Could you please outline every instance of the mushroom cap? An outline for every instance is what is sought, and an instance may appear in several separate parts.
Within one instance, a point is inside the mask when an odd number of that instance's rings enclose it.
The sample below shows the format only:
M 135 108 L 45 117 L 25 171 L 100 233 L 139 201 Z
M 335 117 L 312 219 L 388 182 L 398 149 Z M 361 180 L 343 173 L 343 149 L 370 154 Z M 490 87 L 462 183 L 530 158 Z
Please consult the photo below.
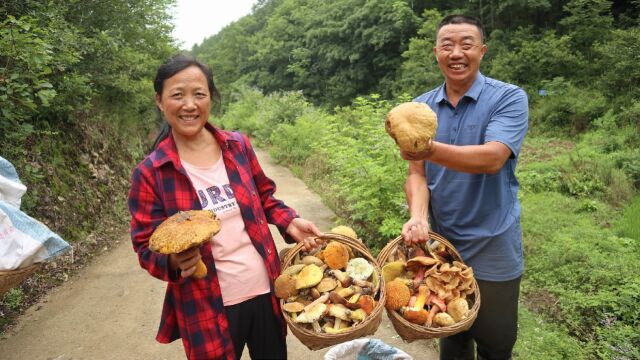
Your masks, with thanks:
M 283 310 L 287 312 L 294 312 L 298 313 L 302 311 L 303 311 L 305 305 L 299 302 L 291 302 L 289 303 L 285 303 L 282 307 Z
M 385 129 L 389 135 L 393 138 L 402 151 L 409 152 L 419 152 L 427 150 L 431 141 L 435 135 L 437 127 L 437 119 L 436 115 L 427 104 L 415 102 L 406 102 L 395 107 L 387 114 L 385 122 Z
M 385 307 L 390 310 L 400 310 L 404 306 L 408 304 L 411 297 L 411 292 L 409 288 L 403 281 L 398 280 L 394 280 L 386 284 L 386 294 L 387 292 Z
M 298 289 L 303 289 L 315 286 L 323 279 L 323 273 L 321 269 L 317 265 L 311 264 L 305 266 L 298 274 L 296 277 L 296 282 L 295 287 Z
M 351 228 L 347 226 L 343 225 L 340 225 L 333 228 L 332 228 L 330 232 L 346 236 L 354 239 L 358 239 L 356 232 Z
M 373 297 L 372 297 L 368 295 L 364 295 L 360 296 L 357 303 L 360 307 L 363 311 L 364 310 L 367 315 L 370 315 L 373 311 L 376 305 L 376 302 Z
M 437 325 L 441 327 L 443 327 L 450 326 L 455 324 L 455 321 L 448 313 L 444 312 L 440 312 L 434 316 L 433 322 Z
M 285 274 L 294 276 L 295 275 L 299 273 L 306 265 L 304 264 L 294 264 L 282 270 L 281 274 Z
M 198 246 L 211 240 L 212 236 L 220 231 L 221 225 L 219 220 L 213 211 L 206 210 L 190 210 L 176 213 L 163 221 L 155 230 L 149 240 L 149 249 L 164 254 L 180 253 L 192 247 Z
M 323 316 L 327 309 L 327 305 L 323 303 L 320 303 L 299 314 L 294 321 L 297 323 L 312 323 L 319 320 Z
M 348 250 L 346 246 L 336 241 L 331 241 L 326 247 L 323 252 L 324 260 L 328 267 L 335 270 L 339 269 L 343 269 L 347 266 L 349 259 L 349 255 Z
M 418 268 L 422 266 L 432 266 L 439 263 L 439 260 L 429 256 L 417 256 L 407 261 L 406 266 L 408 270 L 414 271 Z
M 294 296 L 298 295 L 298 290 L 296 287 L 296 280 L 293 276 L 286 274 L 282 274 L 277 277 L 274 284 L 276 297 L 284 299 Z
M 321 293 L 327 292 L 331 291 L 336 288 L 338 284 L 337 280 L 334 279 L 329 277 L 324 277 L 315 288 Z
M 395 261 L 387 263 L 383 266 L 382 271 L 382 275 L 385 282 L 393 281 L 396 277 L 400 276 L 404 271 L 405 267 L 404 263 L 401 261 Z
M 350 310 L 345 306 L 341 304 L 332 304 L 328 306 L 328 314 L 329 316 L 333 316 L 341 319 L 342 320 L 347 320 L 347 321 L 351 320 L 350 316 L 351 314 L 351 310 Z
M 374 268 L 366 259 L 358 257 L 360 258 L 355 258 L 348 261 L 346 272 L 350 276 L 354 279 L 359 280 L 366 280 L 370 277 L 374 270 Z
M 447 305 L 447 314 L 448 312 L 456 323 L 463 319 L 466 318 L 469 311 L 469 307 L 468 302 L 464 299 L 459 297 L 450 301 Z
M 427 321 L 429 314 L 429 312 L 423 308 L 424 309 L 420 309 L 406 308 L 405 306 L 402 313 L 404 318 L 408 321 L 415 324 L 424 325 Z

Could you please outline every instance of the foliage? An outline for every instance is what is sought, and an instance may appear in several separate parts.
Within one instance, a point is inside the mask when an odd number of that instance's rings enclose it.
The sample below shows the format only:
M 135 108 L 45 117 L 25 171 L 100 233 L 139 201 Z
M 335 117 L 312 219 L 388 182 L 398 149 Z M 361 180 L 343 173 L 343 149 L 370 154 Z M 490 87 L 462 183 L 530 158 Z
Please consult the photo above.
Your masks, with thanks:
M 515 32 L 515 36 L 507 38 L 503 35 L 489 43 L 501 51 L 496 54 L 492 55 L 491 68 L 489 75 L 505 81 L 521 85 L 530 92 L 536 93 L 538 89 L 547 89 L 547 92 L 551 91 L 545 83 L 561 76 L 563 80 L 567 78 L 574 78 L 583 71 L 586 65 L 583 56 L 572 48 L 569 35 L 558 37 L 554 30 L 549 30 L 539 35 L 533 34 L 531 29 L 520 28 Z M 565 97 L 563 92 L 555 96 Z M 557 80 L 551 84 L 557 84 Z
M 426 10 L 423 14 L 423 24 L 421 28 L 418 32 L 419 37 L 413 38 L 409 41 L 409 46 L 407 50 L 402 53 L 403 61 L 396 79 L 387 85 L 393 92 L 397 96 L 405 93 L 417 95 L 442 83 L 443 79 L 436 61 L 433 51 L 435 44 L 435 36 L 437 25 L 441 19 L 441 14 L 436 10 Z
M 594 222 L 594 218 L 607 218 L 606 214 L 597 214 L 607 210 L 604 206 L 585 217 L 576 203 L 557 193 L 545 192 L 538 194 L 525 196 L 523 200 L 523 227 L 525 251 L 529 259 L 526 270 L 525 295 L 537 311 L 565 324 L 570 332 L 603 358 L 633 358 L 633 354 L 638 351 L 640 344 L 640 317 L 635 309 L 640 299 L 638 291 L 640 283 L 634 274 L 639 254 L 633 240 L 618 237 Z M 549 293 L 553 301 L 541 301 L 541 292 Z
M 618 221 L 616 222 L 615 229 L 617 230 L 617 234 L 622 237 L 627 237 L 633 239 L 633 243 L 635 244 L 637 250 L 640 251 L 640 222 L 637 221 L 640 219 L 640 196 L 636 195 L 634 199 L 627 205 Z
M 126 223 L 126 196 L 131 168 L 145 155 L 146 136 L 154 125 L 152 78 L 157 66 L 175 51 L 171 40 L 168 7 L 173 1 L 166 0 L 62 1 L 33 0 L 15 1 L 0 2 L 0 155 L 12 162 L 28 190 L 22 198 L 21 210 L 42 222 L 69 242 L 73 248 L 73 255 L 63 254 L 0 300 L 0 332 L 13 322 L 17 314 L 40 299 L 46 290 L 68 278 L 68 274 L 80 268 L 98 251 L 112 246 L 114 238 L 121 235 Z
M 609 40 L 605 42 L 595 43 L 594 50 L 599 61 L 596 65 L 595 71 L 599 72 L 598 82 L 604 93 L 610 94 L 612 98 L 629 99 L 637 105 L 640 98 L 640 88 L 636 85 L 640 83 L 640 70 L 637 65 L 640 61 L 640 28 L 636 27 L 629 29 L 621 29 L 612 31 Z
M 607 100 L 601 93 L 596 90 L 587 89 L 580 87 L 574 85 L 562 77 L 558 77 L 548 81 L 542 81 L 542 87 L 546 92 L 545 96 L 539 97 L 535 107 L 530 111 L 530 119 L 532 126 L 552 132 L 555 131 L 566 131 L 572 133 L 579 133 L 589 128 L 593 120 L 594 120 L 605 114 L 607 107 Z

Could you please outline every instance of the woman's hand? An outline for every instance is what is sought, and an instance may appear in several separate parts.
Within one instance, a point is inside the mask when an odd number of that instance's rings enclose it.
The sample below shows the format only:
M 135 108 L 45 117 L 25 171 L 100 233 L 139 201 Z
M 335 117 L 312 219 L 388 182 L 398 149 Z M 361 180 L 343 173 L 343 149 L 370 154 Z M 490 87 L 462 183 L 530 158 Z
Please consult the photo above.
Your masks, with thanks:
M 296 242 L 300 243 L 302 242 L 306 251 L 310 251 L 320 246 L 324 242 L 320 239 L 316 237 L 322 236 L 322 232 L 311 222 L 305 219 L 301 218 L 295 218 L 286 229 L 286 233 L 290 235 Z
M 404 239 L 406 245 L 410 245 L 413 243 L 427 242 L 430 239 L 429 234 L 429 225 L 427 219 L 423 218 L 411 218 L 408 222 L 403 225 L 402 231 L 402 235 Z
M 192 275 L 196 270 L 196 265 L 201 258 L 200 252 L 198 247 L 194 247 L 179 253 L 169 255 L 169 266 L 172 271 L 180 270 L 182 278 L 186 278 Z

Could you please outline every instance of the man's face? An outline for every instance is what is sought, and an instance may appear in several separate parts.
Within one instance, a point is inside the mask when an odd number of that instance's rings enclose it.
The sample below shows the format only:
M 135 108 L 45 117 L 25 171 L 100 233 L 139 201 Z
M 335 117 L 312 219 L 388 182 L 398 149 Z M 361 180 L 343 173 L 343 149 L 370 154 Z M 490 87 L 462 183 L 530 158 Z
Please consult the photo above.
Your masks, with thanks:
M 476 26 L 469 24 L 450 24 L 444 26 L 438 31 L 436 44 L 434 51 L 439 66 L 445 77 L 447 83 L 453 85 L 470 85 L 473 81 L 479 69 L 480 63 L 483 56 L 487 52 L 487 47 L 482 42 L 480 30 Z

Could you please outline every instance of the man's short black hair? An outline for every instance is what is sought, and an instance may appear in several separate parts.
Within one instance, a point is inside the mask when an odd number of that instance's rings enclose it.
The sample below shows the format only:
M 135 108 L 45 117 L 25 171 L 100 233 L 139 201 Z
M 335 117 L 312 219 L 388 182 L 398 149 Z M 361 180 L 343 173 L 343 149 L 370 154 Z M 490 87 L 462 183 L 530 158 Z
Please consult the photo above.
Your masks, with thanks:
M 484 29 L 482 23 L 479 18 L 471 16 L 463 15 L 449 15 L 442 19 L 437 28 L 436 36 L 441 28 L 446 25 L 455 24 L 468 24 L 476 26 L 479 30 L 481 37 L 481 43 L 484 44 L 485 40 L 485 36 Z

